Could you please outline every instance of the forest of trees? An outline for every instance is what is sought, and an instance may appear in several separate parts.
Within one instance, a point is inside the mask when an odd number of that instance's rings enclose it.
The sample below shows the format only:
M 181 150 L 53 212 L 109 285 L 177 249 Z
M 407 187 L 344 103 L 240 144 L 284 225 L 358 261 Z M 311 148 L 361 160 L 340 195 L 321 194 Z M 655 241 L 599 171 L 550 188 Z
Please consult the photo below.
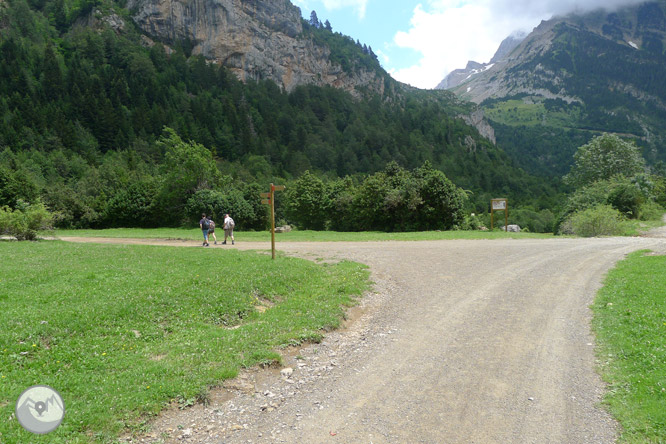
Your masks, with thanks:
M 262 229 L 266 221 L 257 194 L 270 182 L 291 184 L 308 170 L 333 188 L 342 179 L 359 186 L 394 163 L 407 171 L 416 171 L 425 165 L 440 172 L 457 187 L 466 190 L 465 212 L 486 212 L 491 197 L 511 197 L 513 204 L 537 212 L 555 208 L 559 188 L 555 181 L 532 176 L 519 169 L 507 155 L 458 118 L 452 95 L 443 91 L 424 94 L 392 87 L 384 98 L 369 94 L 357 100 L 348 93 L 329 87 L 301 86 L 288 94 L 271 81 L 241 83 L 223 67 L 211 63 L 179 46 L 170 55 L 160 43 L 148 48 L 141 46 L 139 33 L 128 18 L 125 32 L 119 33 L 100 22 L 95 28 L 76 22 L 94 7 L 113 8 L 127 19 L 127 12 L 113 4 L 47 2 L 12 0 L 0 7 L 0 181 L 0 206 L 39 200 L 55 213 L 57 226 L 87 227 L 180 225 L 189 221 L 197 202 L 187 202 L 194 194 L 207 192 L 207 199 L 243 205 L 247 215 L 238 227 Z M 304 21 L 304 38 L 311 38 L 329 45 L 334 60 L 347 60 L 346 69 L 381 69 L 372 50 L 324 26 L 310 26 Z M 166 196 L 174 193 L 169 146 L 187 146 L 199 153 L 209 167 L 208 176 L 171 202 Z M 387 226 L 382 229 L 415 229 L 418 223 L 403 227 Z

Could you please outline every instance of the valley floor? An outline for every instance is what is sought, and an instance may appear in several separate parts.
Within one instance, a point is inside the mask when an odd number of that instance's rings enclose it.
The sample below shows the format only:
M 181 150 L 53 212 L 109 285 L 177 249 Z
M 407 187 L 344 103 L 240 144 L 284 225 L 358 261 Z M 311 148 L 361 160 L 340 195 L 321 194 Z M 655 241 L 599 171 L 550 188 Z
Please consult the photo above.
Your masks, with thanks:
M 284 371 L 250 371 L 211 394 L 211 404 L 184 411 L 168 411 L 154 422 L 152 431 L 134 442 L 248 443 L 303 442 L 380 443 L 542 443 L 614 443 L 619 426 L 599 404 L 605 388 L 595 369 L 595 342 L 590 330 L 591 314 L 589 308 L 606 272 L 628 253 L 645 248 L 666 254 L 666 238 L 598 238 L 578 239 L 332 243 L 278 243 L 280 252 L 318 260 L 354 260 L 370 265 L 375 289 L 353 313 L 354 321 L 345 329 L 325 335 L 324 341 L 287 354 Z M 238 244 L 230 248 L 266 250 L 266 243 Z M 181 241 L 161 241 L 176 245 L 188 244 Z

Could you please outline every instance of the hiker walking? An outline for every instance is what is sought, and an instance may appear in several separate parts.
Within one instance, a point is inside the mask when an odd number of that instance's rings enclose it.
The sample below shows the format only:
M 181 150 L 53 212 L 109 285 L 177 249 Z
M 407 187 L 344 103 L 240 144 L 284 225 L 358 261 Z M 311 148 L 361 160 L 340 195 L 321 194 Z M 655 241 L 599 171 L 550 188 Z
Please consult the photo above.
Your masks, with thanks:
M 209 246 L 208 238 L 208 234 L 210 226 L 210 222 L 207 218 L 205 213 L 202 213 L 202 218 L 199 223 L 200 227 L 202 231 L 204 240 L 203 244 L 204 248 Z
M 212 236 L 214 240 L 214 245 L 217 245 L 217 242 L 215 232 L 215 222 L 211 219 L 209 217 L 209 232 L 208 230 L 209 238 Z
M 226 245 L 227 242 L 227 238 L 230 237 L 231 239 L 232 245 L 234 245 L 234 239 L 233 232 L 235 225 L 235 223 L 228 213 L 225 216 L 223 228 L 225 233 L 224 238 L 223 245 Z

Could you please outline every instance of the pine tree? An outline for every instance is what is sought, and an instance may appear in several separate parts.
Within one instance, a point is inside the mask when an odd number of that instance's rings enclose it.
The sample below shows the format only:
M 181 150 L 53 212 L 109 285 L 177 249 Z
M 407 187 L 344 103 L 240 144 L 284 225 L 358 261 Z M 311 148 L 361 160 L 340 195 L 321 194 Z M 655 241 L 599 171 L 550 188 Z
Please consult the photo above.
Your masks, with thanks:
M 54 11 L 53 11 L 55 22 L 56 27 L 59 31 L 64 32 L 68 26 L 67 11 L 66 5 L 64 0 L 56 0 L 54 7 Z
M 49 100 L 53 100 L 57 98 L 61 95 L 63 88 L 63 77 L 60 66 L 53 47 L 50 42 L 46 47 L 44 53 L 44 57 L 42 63 L 42 71 L 43 75 L 42 80 L 42 87 L 44 96 Z
M 315 28 L 319 28 L 320 21 L 319 20 L 316 11 L 312 10 L 309 22 L 310 26 L 314 27 Z

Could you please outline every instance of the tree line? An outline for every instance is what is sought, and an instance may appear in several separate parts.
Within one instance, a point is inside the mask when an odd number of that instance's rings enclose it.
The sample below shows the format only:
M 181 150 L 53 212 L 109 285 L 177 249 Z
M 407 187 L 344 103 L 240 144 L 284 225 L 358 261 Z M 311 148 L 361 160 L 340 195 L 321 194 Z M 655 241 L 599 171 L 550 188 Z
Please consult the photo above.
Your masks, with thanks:
M 63 2 L 64 20 L 57 21 L 53 3 L 21 0 L 9 0 L 0 7 L 0 205 L 14 209 L 25 203 L 41 202 L 55 214 L 57 227 L 172 226 L 187 223 L 197 208 L 238 208 L 240 229 L 259 229 L 265 226 L 265 209 L 260 207 L 258 194 L 269 183 L 293 183 L 307 171 L 332 189 L 349 180 L 360 193 L 397 166 L 410 174 L 392 194 L 387 208 L 410 211 L 419 199 L 429 202 L 425 189 L 416 190 L 425 179 L 410 176 L 426 166 L 465 191 L 466 212 L 486 212 L 490 198 L 502 195 L 536 213 L 554 206 L 559 191 L 554 182 L 525 174 L 506 154 L 457 117 L 465 111 L 452 95 L 443 91 L 427 93 L 402 89 L 384 72 L 388 86 L 383 96 L 365 91 L 360 99 L 333 87 L 300 86 L 288 93 L 269 80 L 243 83 L 223 67 L 188 53 L 187 45 L 174 45 L 172 52 L 160 43 L 146 49 L 126 10 L 111 1 L 93 4 L 105 12 L 114 11 L 127 20 L 125 30 L 119 33 L 100 22 L 92 28 L 75 23 L 93 2 Z M 346 69 L 381 68 L 372 53 L 356 42 L 329 29 L 307 26 L 302 37 L 316 39 L 331 48 L 332 57 L 347 60 Z M 358 218 L 365 208 L 349 206 L 345 223 L 325 222 L 325 226 L 397 230 L 431 225 L 423 221 L 405 220 L 401 226 L 386 222 L 360 223 Z M 172 174 L 185 164 L 206 166 L 192 182 Z M 197 160 L 188 162 L 175 147 L 181 147 Z M 337 199 L 332 191 L 329 196 L 338 208 L 349 195 Z M 296 220 L 285 202 L 284 217 Z M 460 225 L 457 216 L 444 226 Z M 298 220 L 297 225 L 308 226 L 309 222 Z
M 165 162 L 154 169 L 139 159 L 130 151 L 108 154 L 98 168 L 85 168 L 77 173 L 75 163 L 57 155 L 40 159 L 18 156 L 7 150 L 0 154 L 6 164 L 15 168 L 0 167 L 0 207 L 23 210 L 31 204 L 45 204 L 52 212 L 57 226 L 85 228 L 181 226 L 196 225 L 199 215 L 204 212 L 218 219 L 225 213 L 231 213 L 238 223 L 238 229 L 262 230 L 267 228 L 268 219 L 267 208 L 261 204 L 260 194 L 267 188 L 256 183 L 246 184 L 220 172 L 209 150 L 197 143 L 184 141 L 171 128 L 166 128 L 157 143 L 164 149 Z M 463 228 L 468 195 L 427 162 L 411 172 L 392 162 L 384 170 L 361 179 L 349 177 L 326 181 L 308 171 L 288 184 L 287 191 L 279 200 L 278 212 L 282 220 L 303 229 L 332 229 L 346 231 L 374 230 L 397 231 Z M 57 180 L 61 174 L 83 174 L 77 182 L 77 192 L 70 195 L 62 187 L 49 187 L 43 193 L 20 174 L 25 165 L 19 167 L 21 161 L 43 169 Z

